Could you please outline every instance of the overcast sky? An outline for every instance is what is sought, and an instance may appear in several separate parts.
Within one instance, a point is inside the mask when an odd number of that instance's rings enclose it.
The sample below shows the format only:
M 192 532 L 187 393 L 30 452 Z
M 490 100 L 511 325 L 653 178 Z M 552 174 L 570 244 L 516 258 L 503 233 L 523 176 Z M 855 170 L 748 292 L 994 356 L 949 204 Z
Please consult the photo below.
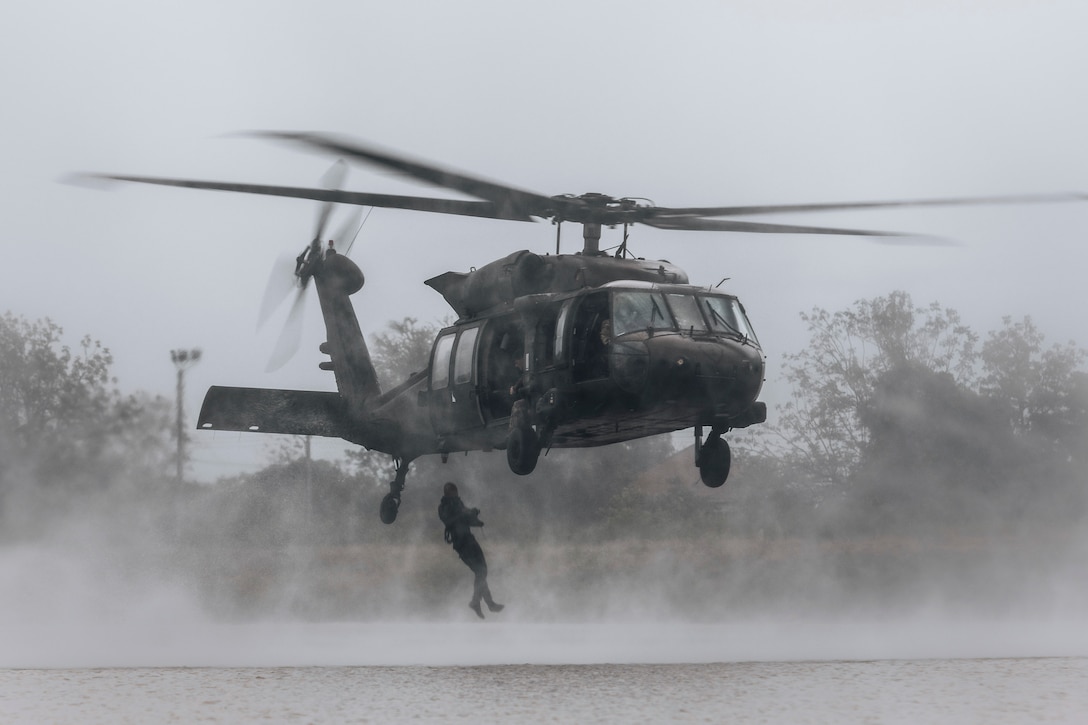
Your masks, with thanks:
M 174 394 L 170 348 L 201 346 L 206 358 L 190 372 L 187 405 L 193 416 L 208 384 L 332 389 L 332 376 L 316 369 L 323 332 L 314 299 L 303 350 L 277 374 L 264 373 L 284 311 L 259 332 L 254 328 L 261 295 L 276 256 L 300 251 L 311 236 L 314 202 L 137 186 L 100 191 L 57 183 L 69 171 L 96 171 L 312 186 L 334 159 L 228 133 L 255 128 L 338 132 L 544 194 L 600 192 L 675 206 L 836 201 L 1088 190 L 1087 5 L 1083 2 L 971 1 L 552 2 L 536 6 L 505 2 L 50 2 L 6 4 L 0 12 L 0 64 L 4 113 L 0 175 L 5 253 L 0 270 L 0 311 L 55 319 L 73 342 L 88 333 L 113 349 L 121 388 Z M 798 313 L 818 306 L 832 310 L 897 289 L 958 309 L 978 332 L 995 329 L 1004 315 L 1031 315 L 1051 341 L 1087 341 L 1080 297 L 1087 258 L 1088 203 L 1042 206 L 790 215 L 780 221 L 911 231 L 956 239 L 959 248 L 895 247 L 854 239 L 634 230 L 630 247 L 640 256 L 669 259 L 687 269 L 694 283 L 726 283 L 744 302 L 769 356 L 768 400 L 783 398 L 775 364 L 806 341 Z M 352 252 L 369 281 L 354 303 L 367 335 L 408 314 L 432 323 L 448 313 L 440 296 L 421 282 L 448 269 L 466 271 L 517 249 L 554 250 L 553 226 L 376 210 Z M 235 472 L 260 436 L 197 433 L 197 458 L 219 456 L 215 475 Z M 435 191 L 356 166 L 346 186 L 354 190 L 432 195 Z M 572 228 L 566 250 L 579 246 Z M 605 231 L 605 246 L 621 233 Z

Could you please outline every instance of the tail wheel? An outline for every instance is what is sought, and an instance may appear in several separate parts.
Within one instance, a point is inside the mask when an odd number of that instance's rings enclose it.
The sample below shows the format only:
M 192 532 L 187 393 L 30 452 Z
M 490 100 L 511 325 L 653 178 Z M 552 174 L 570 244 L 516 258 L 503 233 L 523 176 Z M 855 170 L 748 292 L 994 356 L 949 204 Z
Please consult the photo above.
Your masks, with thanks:
M 531 427 L 518 427 L 512 429 L 508 435 L 506 452 L 509 468 L 517 475 L 527 475 L 533 472 L 537 463 L 540 452 L 540 447 L 537 435 Z
M 725 482 L 729 474 L 731 465 L 731 453 L 727 442 L 719 437 L 710 437 L 703 445 L 701 449 L 699 466 L 701 481 L 710 488 L 720 488 Z

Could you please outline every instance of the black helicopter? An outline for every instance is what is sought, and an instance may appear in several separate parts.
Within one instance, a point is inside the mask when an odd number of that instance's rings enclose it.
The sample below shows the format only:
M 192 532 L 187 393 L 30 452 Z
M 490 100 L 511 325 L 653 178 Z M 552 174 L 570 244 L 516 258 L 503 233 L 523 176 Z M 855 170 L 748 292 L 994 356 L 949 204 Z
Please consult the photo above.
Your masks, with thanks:
M 352 192 L 336 188 L 303 188 L 122 175 L 93 175 L 102 179 L 311 199 L 324 202 L 314 239 L 296 260 L 294 276 L 303 289 L 313 279 L 327 331 L 320 368 L 334 373 L 338 393 L 212 386 L 206 396 L 196 425 L 201 429 L 338 437 L 393 457 L 396 473 L 379 511 L 383 523 L 395 521 L 410 463 L 422 455 L 504 448 L 511 471 L 524 476 L 534 471 L 541 450 L 598 446 L 690 428 L 695 432 L 695 463 L 706 486 L 721 487 L 730 472 L 731 454 L 723 433 L 766 421 L 767 406 L 757 399 L 764 379 L 764 353 L 739 299 L 718 289 L 691 285 L 685 272 L 668 262 L 632 258 L 626 251 L 629 225 L 644 224 L 661 229 L 918 238 L 893 232 L 762 223 L 721 218 L 759 214 L 890 207 L 1084 200 L 1077 194 L 792 205 L 672 208 L 598 194 L 546 196 L 458 173 L 346 139 L 313 133 L 260 133 L 270 137 L 398 172 L 414 179 L 468 194 L 474 201 Z M 458 317 L 454 324 L 438 332 L 428 366 L 386 392 L 381 389 L 349 297 L 365 284 L 359 266 L 323 238 L 331 206 L 338 203 L 521 221 L 549 219 L 557 225 L 556 255 L 519 251 L 469 272 L 447 272 L 424 282 L 442 295 Z M 575 254 L 560 254 L 558 230 L 565 221 L 582 225 L 583 248 Z M 600 251 L 601 228 L 623 225 L 624 237 L 614 255 Z

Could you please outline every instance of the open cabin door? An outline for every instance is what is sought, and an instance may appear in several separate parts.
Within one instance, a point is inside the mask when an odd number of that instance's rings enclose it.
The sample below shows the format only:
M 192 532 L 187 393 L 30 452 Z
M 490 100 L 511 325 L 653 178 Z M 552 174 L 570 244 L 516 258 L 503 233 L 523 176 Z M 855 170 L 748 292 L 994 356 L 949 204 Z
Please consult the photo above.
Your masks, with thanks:
M 608 352 L 612 337 L 611 329 L 609 297 L 607 292 L 593 292 L 582 297 L 573 308 L 573 314 L 569 323 L 565 318 L 561 329 L 567 324 L 571 325 L 569 354 L 573 381 L 577 383 L 607 378 L 609 374 Z
M 481 390 L 481 409 L 485 423 L 505 421 L 510 417 L 513 401 L 510 389 L 521 376 L 520 364 L 524 370 L 526 356 L 524 327 L 517 316 L 512 314 L 488 320 L 481 334 L 478 347 L 477 372 Z

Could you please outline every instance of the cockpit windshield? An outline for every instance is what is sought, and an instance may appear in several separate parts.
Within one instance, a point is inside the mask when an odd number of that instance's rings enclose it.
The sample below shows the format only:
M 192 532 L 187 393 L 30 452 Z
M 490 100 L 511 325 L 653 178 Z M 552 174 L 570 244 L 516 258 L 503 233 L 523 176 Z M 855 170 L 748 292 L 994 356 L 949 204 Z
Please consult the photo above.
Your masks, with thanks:
M 707 328 L 696 299 L 692 294 L 667 294 L 669 304 L 678 324 L 680 331 L 693 333 L 697 332 L 706 333 Z
M 691 334 L 724 334 L 758 345 L 758 341 L 739 301 L 733 297 L 694 293 L 620 290 L 614 293 L 612 299 L 612 335 L 617 337 L 628 333 L 650 329 L 663 330 L 669 329 Z
M 736 335 L 752 342 L 758 346 L 758 340 L 738 300 L 729 297 L 709 296 L 699 296 L 700 305 L 706 315 L 712 331 Z
M 661 329 L 671 329 L 675 326 L 662 295 L 656 292 L 645 292 L 619 291 L 613 295 L 613 335 L 620 336 L 630 332 L 652 328 Z

